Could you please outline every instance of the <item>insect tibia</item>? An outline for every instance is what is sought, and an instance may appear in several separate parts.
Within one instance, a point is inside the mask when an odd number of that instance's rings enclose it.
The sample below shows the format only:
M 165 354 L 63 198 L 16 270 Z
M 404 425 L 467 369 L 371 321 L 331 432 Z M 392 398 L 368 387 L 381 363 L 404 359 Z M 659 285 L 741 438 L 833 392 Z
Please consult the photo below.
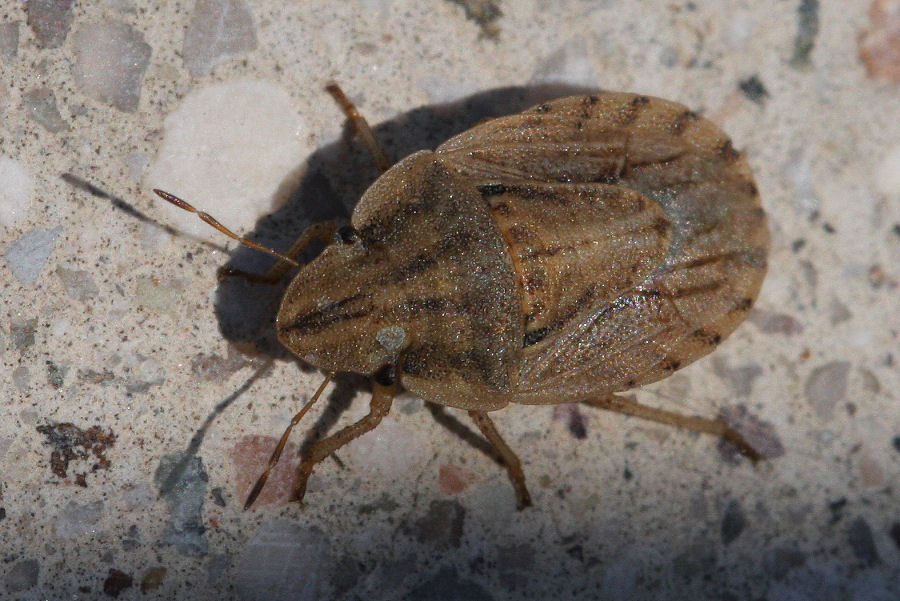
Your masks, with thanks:
M 207 213 L 199 210 L 189 203 L 178 197 L 165 191 L 158 189 L 153 189 L 153 192 L 165 200 L 182 209 L 195 214 L 203 221 L 217 230 L 229 237 L 237 241 L 243 245 L 269 254 L 296 267 L 300 266 L 298 262 L 292 258 L 275 250 L 252 241 L 236 234 L 216 220 L 216 219 Z
M 260 476 L 249 494 L 244 506 L 244 510 L 249 509 L 262 491 L 264 486 L 267 481 L 270 474 L 277 464 L 279 460 L 293 428 L 304 416 L 320 397 L 328 383 L 333 379 L 335 373 L 328 373 L 316 392 L 297 414 L 296 413 L 283 433 L 281 438 L 270 458 L 267 466 L 265 470 Z

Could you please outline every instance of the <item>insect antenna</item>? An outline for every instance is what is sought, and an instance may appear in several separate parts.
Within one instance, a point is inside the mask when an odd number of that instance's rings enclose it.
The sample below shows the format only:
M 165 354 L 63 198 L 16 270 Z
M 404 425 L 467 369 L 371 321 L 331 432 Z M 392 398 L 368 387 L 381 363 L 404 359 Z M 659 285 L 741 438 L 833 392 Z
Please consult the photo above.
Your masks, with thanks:
M 334 372 L 329 372 L 315 393 L 311 398 L 292 419 L 290 423 L 284 432 L 278 444 L 272 454 L 265 470 L 258 479 L 250 493 L 244 505 L 244 510 L 249 509 L 255 501 L 261 492 L 271 472 L 277 464 L 291 432 L 294 426 L 299 422 L 312 406 L 319 398 L 327 385 L 334 376 Z
M 163 199 L 180 208 L 189 212 L 194 213 L 203 221 L 227 236 L 250 248 L 267 253 L 296 267 L 300 267 L 299 263 L 290 257 L 270 248 L 238 235 L 227 228 L 206 212 L 198 210 L 192 205 L 180 198 L 172 194 L 159 189 L 153 189 L 153 192 Z

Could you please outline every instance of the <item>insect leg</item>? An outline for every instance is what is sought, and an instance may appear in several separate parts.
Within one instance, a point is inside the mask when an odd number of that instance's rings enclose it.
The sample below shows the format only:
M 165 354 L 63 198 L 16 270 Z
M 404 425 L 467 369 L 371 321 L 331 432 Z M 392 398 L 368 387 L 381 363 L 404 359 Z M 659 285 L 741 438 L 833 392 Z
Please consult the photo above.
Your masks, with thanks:
M 244 506 L 244 510 L 247 510 L 255 501 L 261 492 L 270 474 L 277 464 L 279 460 L 293 428 L 304 416 L 320 397 L 328 383 L 333 379 L 335 373 L 329 373 L 311 398 L 293 418 L 284 432 L 279 442 L 271 456 L 265 471 L 260 476 L 249 494 Z
M 396 390 L 396 385 L 384 386 L 373 381 L 373 395 L 371 400 L 369 413 L 358 421 L 344 428 L 332 435 L 316 442 L 311 448 L 299 467 L 298 479 L 293 492 L 293 500 L 302 501 L 305 494 L 307 483 L 315 465 L 332 454 L 341 447 L 376 427 L 390 410 Z
M 589 399 L 582 402 L 593 406 L 693 431 L 720 436 L 737 447 L 742 454 L 746 456 L 754 462 L 763 459 L 762 455 L 736 430 L 721 419 L 711 419 L 694 416 L 688 416 L 644 405 L 628 398 L 616 395 L 611 395 L 606 398 Z
M 500 455 L 505 465 L 514 488 L 517 500 L 517 508 L 521 510 L 531 505 L 531 500 L 526 486 L 524 474 L 519 458 L 503 439 L 497 430 L 493 422 L 485 411 L 469 411 L 469 414 L 477 426 Z
M 355 106 L 346 96 L 342 90 L 337 84 L 332 82 L 326 86 L 326 90 L 331 94 L 341 107 L 360 139 L 372 156 L 375 164 L 382 174 L 391 168 L 391 162 L 377 140 L 368 123 Z
M 307 227 L 284 255 L 294 261 L 298 260 L 309 245 L 315 240 L 319 240 L 327 245 L 333 242 L 337 226 L 331 222 L 320 222 Z M 243 278 L 253 282 L 273 284 L 280 282 L 294 265 L 284 259 L 280 259 L 264 274 L 255 274 L 239 270 L 224 268 L 220 269 L 218 274 L 220 278 L 235 276 Z

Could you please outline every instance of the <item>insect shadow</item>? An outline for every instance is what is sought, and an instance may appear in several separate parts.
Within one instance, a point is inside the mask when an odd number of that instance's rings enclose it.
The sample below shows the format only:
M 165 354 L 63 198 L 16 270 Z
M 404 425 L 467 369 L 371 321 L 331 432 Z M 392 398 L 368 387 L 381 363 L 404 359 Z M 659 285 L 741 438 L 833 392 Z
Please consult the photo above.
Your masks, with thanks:
M 287 249 L 308 225 L 329 220 L 340 226 L 348 222 L 358 200 L 379 175 L 371 155 L 354 135 L 349 123 L 345 123 L 342 139 L 316 150 L 306 162 L 286 177 L 275 196 L 283 202 L 281 207 L 258 221 L 254 230 L 244 234 L 258 243 L 277 249 Z M 598 92 L 594 89 L 561 84 L 506 87 L 478 93 L 450 103 L 417 108 L 372 127 L 375 135 L 393 163 L 419 150 L 433 149 L 451 137 L 485 120 L 516 113 L 554 98 Z M 280 303 L 291 278 L 287 277 L 275 284 L 260 284 L 241 277 L 227 277 L 226 272 L 235 271 L 262 274 L 272 263 L 271 257 L 245 247 L 238 247 L 222 270 L 214 307 L 222 335 L 244 352 L 269 358 L 294 360 L 303 371 L 314 370 L 281 345 L 276 336 L 275 321 Z M 328 408 L 308 430 L 300 449 L 303 453 L 317 440 L 317 434 L 330 430 L 359 390 L 369 390 L 369 378 L 353 374 L 339 374 L 328 398 Z M 472 446 L 501 462 L 492 446 L 441 407 L 426 403 L 436 421 Z M 324 247 L 320 244 L 312 247 L 300 262 L 310 261 Z M 357 103 L 365 115 L 365 100 Z M 332 101 L 323 91 L 322 102 Z

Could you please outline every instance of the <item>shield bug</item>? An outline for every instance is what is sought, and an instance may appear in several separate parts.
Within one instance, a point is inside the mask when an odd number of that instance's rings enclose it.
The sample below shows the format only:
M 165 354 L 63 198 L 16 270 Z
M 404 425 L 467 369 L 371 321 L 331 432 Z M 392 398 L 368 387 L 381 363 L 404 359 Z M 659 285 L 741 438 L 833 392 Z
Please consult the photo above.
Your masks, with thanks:
M 263 248 L 280 259 L 272 273 L 282 273 L 291 264 L 300 268 L 284 296 L 276 321 L 279 340 L 302 360 L 329 373 L 348 371 L 370 376 L 374 388 L 367 416 L 314 444 L 301 464 L 294 498 L 301 500 L 314 465 L 380 423 L 400 386 L 432 403 L 466 410 L 505 463 L 521 509 L 531 503 L 520 462 L 488 415 L 512 403 L 535 405 L 580 402 L 726 438 L 753 459 L 759 456 L 740 434 L 721 420 L 687 416 L 643 405 L 616 393 L 662 379 L 710 352 L 741 323 L 756 297 L 765 273 L 769 238 L 765 215 L 748 165 L 719 127 L 683 106 L 663 99 L 627 93 L 602 93 L 557 99 L 523 112 L 487 121 L 446 141 L 434 151 L 419 151 L 391 166 L 364 119 L 336 85 L 328 86 L 383 172 L 359 200 L 348 227 L 321 224 L 308 229 L 286 255 Z M 325 382 L 288 427 L 245 505 L 252 504 L 278 459 L 291 430 L 324 390 Z M 174 195 L 155 190 L 163 198 L 193 212 L 228 235 L 257 248 Z M 331 242 L 316 259 L 301 267 L 295 260 L 315 237 Z

